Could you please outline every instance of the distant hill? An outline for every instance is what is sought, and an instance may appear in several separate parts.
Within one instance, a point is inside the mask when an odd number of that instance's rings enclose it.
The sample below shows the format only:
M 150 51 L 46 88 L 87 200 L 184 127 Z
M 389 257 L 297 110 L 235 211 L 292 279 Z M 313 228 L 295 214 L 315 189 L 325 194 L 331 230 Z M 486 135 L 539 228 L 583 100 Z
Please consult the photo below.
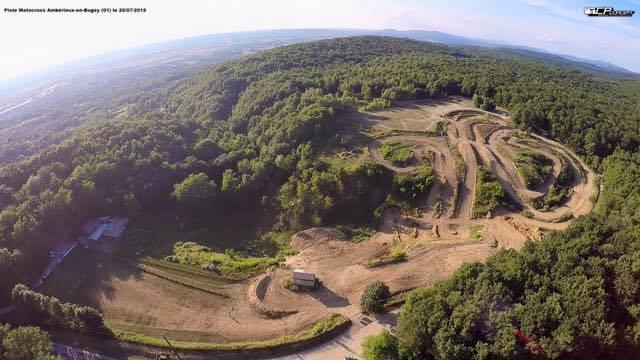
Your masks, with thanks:
M 577 67 L 583 70 L 601 72 L 617 75 L 640 77 L 640 75 L 625 68 L 604 61 L 594 60 L 563 54 L 553 53 L 543 49 L 534 48 L 526 46 L 512 45 L 505 43 L 484 40 L 454 35 L 436 31 L 411 30 L 405 31 L 389 30 L 372 31 L 370 34 L 397 37 L 404 37 L 416 40 L 441 43 L 444 44 L 458 46 L 472 46 L 492 48 L 513 52 L 525 56 L 533 57 L 541 60 L 545 60 L 558 65 L 573 66 Z
M 569 55 L 552 53 L 546 50 L 455 35 L 437 31 L 413 30 L 402 31 L 391 29 L 376 30 L 366 29 L 282 29 L 278 30 L 269 30 L 213 34 L 173 40 L 136 47 L 90 57 L 6 81 L 0 81 L 0 97 L 2 92 L 46 81 L 53 77 L 60 77 L 70 73 L 102 67 L 106 65 L 117 66 L 124 64 L 134 64 L 142 59 L 153 58 L 163 62 L 168 58 L 176 58 L 177 53 L 199 49 L 209 49 L 215 47 L 227 47 L 243 48 L 240 52 L 236 51 L 228 58 L 232 58 L 246 52 L 253 52 L 284 45 L 332 38 L 367 35 L 386 36 L 438 43 L 455 46 L 468 46 L 501 49 L 507 49 L 514 52 L 559 64 L 574 66 L 583 70 L 601 72 L 621 76 L 640 77 L 640 75 L 622 67 L 603 61 L 586 59 Z M 199 53 L 197 61 L 205 63 L 213 63 Z M 221 57 L 216 56 L 216 61 Z

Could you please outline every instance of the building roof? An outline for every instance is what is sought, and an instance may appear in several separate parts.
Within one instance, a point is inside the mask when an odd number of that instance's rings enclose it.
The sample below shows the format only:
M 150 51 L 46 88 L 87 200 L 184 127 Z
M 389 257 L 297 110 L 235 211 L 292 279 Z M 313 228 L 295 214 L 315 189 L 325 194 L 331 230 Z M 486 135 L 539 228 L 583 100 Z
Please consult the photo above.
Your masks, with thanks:
M 103 233 L 107 230 L 108 224 L 101 224 L 89 235 L 88 239 L 94 241 L 96 241 L 102 237 Z
M 129 221 L 127 218 L 111 217 L 106 224 L 108 225 L 103 235 L 108 237 L 119 238 L 125 231 Z
M 115 238 L 120 238 L 126 230 L 129 220 L 125 218 L 109 216 L 103 216 L 105 217 L 91 218 L 85 222 L 82 227 L 82 232 L 87 235 L 89 240 L 95 241 L 104 236 Z
M 293 279 L 296 280 L 302 280 L 315 281 L 315 274 L 306 272 L 304 270 L 300 269 L 294 269 L 293 274 Z

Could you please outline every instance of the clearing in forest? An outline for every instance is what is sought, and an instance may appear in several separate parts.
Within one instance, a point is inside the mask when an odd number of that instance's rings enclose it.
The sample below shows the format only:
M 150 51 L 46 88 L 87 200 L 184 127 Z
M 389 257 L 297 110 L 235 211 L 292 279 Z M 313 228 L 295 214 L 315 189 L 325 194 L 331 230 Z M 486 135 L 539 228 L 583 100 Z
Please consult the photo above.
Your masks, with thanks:
M 491 114 L 474 108 L 468 99 L 455 97 L 406 103 L 380 112 L 353 114 L 352 120 L 359 123 L 358 131 L 376 135 L 362 153 L 342 155 L 369 157 L 388 172 L 413 174 L 428 168 L 429 189 L 415 201 L 420 211 L 408 213 L 391 207 L 385 211 L 378 231 L 365 241 L 348 241 L 343 233 L 331 228 L 313 228 L 294 234 L 290 245 L 299 253 L 285 259 L 290 268 L 301 268 L 316 274 L 322 283 L 312 291 L 290 291 L 291 270 L 256 260 L 260 274 L 246 279 L 227 280 L 214 272 L 204 270 L 197 265 L 177 264 L 161 259 L 138 262 L 92 250 L 82 250 L 89 255 L 72 258 L 52 280 L 51 292 L 65 300 L 96 306 L 103 311 L 109 324 L 119 329 L 157 337 L 166 334 L 172 339 L 223 342 L 262 340 L 299 333 L 332 313 L 354 316 L 362 289 L 373 280 L 383 280 L 395 293 L 428 285 L 445 278 L 466 262 L 482 261 L 500 248 L 519 248 L 528 240 L 539 240 L 547 230 L 564 228 L 572 218 L 590 212 L 593 205 L 589 199 L 594 188 L 594 173 L 568 149 L 553 141 L 514 129 L 503 109 Z M 198 254 L 180 254 L 195 261 L 209 256 L 207 248 L 197 248 Z M 195 245 L 181 243 L 176 246 L 193 251 Z

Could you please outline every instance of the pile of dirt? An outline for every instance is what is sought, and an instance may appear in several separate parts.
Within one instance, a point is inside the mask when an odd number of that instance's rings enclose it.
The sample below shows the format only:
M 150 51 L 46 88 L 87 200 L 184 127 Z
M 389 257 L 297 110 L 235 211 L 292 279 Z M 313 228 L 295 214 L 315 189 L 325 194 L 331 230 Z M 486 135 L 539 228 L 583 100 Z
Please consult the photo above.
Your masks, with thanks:
M 311 228 L 294 234 L 291 240 L 291 246 L 300 251 L 310 247 L 316 247 L 322 244 L 336 243 L 334 245 L 338 247 L 342 245 L 350 245 L 347 243 L 341 243 L 347 241 L 347 236 L 343 233 L 335 228 L 321 227 Z

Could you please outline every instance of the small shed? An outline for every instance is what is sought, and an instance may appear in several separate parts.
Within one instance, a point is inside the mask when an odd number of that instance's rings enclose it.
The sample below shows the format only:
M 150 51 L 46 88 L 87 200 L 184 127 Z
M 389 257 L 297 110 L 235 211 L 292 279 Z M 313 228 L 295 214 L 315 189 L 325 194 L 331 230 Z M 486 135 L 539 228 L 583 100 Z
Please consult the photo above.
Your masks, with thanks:
M 97 241 L 104 237 L 117 240 L 121 239 L 126 232 L 129 221 L 127 218 L 116 217 L 112 216 L 105 216 L 98 218 L 93 218 L 86 221 L 82 228 L 82 233 L 86 235 L 86 239 L 92 241 Z
M 109 217 L 107 224 L 108 224 L 107 228 L 104 232 L 104 236 L 112 238 L 118 240 L 123 236 L 126 231 L 128 224 L 129 220 L 125 218 L 115 217 Z
M 307 272 L 306 272 L 302 269 L 294 269 L 293 274 L 293 283 L 297 285 L 304 286 L 312 287 L 315 286 L 316 279 L 315 274 Z

